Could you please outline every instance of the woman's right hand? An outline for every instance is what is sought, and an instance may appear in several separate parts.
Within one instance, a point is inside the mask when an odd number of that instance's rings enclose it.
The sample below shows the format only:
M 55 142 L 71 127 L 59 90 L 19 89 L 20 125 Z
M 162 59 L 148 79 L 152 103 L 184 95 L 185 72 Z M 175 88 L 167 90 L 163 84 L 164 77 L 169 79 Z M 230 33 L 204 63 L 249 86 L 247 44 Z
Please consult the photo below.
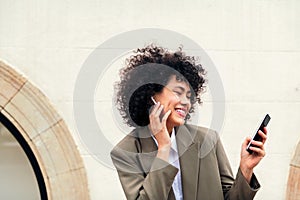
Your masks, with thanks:
M 169 116 L 171 112 L 171 110 L 167 111 L 162 117 L 163 109 L 164 111 L 164 106 L 160 104 L 160 102 L 156 103 L 158 104 L 155 104 L 150 112 L 149 118 L 150 122 L 149 126 L 152 133 L 157 141 L 158 145 L 158 152 L 157 157 L 158 157 L 166 161 L 168 161 L 170 148 L 171 148 L 171 142 L 170 135 L 167 128 L 166 123 Z

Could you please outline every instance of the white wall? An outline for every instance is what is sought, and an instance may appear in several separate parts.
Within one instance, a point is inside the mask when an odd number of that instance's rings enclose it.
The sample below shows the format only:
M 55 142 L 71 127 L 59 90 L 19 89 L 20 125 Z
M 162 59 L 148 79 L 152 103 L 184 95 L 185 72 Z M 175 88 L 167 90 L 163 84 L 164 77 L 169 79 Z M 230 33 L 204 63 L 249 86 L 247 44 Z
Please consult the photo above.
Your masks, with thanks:
M 238 167 L 240 146 L 245 137 L 252 134 L 259 117 L 266 112 L 270 113 L 272 117 L 269 130 L 269 138 L 266 146 L 268 154 L 255 171 L 262 185 L 255 199 L 284 199 L 288 173 L 289 163 L 296 145 L 300 137 L 298 132 L 300 117 L 300 69 L 297 65 L 300 61 L 300 2 L 296 0 L 238 0 L 216 1 L 207 0 L 197 1 L 152 1 L 115 0 L 107 1 L 82 0 L 70 1 L 44 1 L 34 0 L 18 1 L 0 0 L 0 57 L 15 66 L 46 94 L 66 121 L 73 133 L 85 162 L 88 174 L 90 190 L 92 199 L 120 199 L 124 197 L 115 171 L 96 161 L 82 146 L 76 130 L 73 113 L 73 92 L 76 78 L 85 60 L 95 47 L 112 37 L 120 33 L 136 29 L 147 28 L 155 28 L 168 29 L 180 33 L 194 40 L 204 48 L 216 65 L 224 84 L 226 97 L 226 116 L 221 135 L 234 172 Z M 110 125 L 112 130 L 116 129 L 113 121 L 103 122 L 98 114 L 99 123 Z M 107 111 L 111 112 L 110 99 L 106 98 L 102 103 L 107 104 Z M 107 74 L 108 79 L 115 80 L 114 74 Z M 209 120 L 204 116 L 202 124 L 207 125 Z M 120 135 L 114 136 L 108 135 L 114 142 Z M 209 105 L 204 103 L 203 107 L 204 111 Z

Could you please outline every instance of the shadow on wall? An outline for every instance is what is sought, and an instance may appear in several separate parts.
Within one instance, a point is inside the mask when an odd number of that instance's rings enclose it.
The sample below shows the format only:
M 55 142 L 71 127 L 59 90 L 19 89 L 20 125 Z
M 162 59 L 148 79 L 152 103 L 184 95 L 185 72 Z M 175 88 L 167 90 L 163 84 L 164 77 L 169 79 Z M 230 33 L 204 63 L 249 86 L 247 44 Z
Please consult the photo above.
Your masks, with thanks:
M 296 151 L 290 165 L 290 168 L 288 181 L 286 197 L 286 200 L 299 200 L 300 198 L 300 141 L 297 146 Z

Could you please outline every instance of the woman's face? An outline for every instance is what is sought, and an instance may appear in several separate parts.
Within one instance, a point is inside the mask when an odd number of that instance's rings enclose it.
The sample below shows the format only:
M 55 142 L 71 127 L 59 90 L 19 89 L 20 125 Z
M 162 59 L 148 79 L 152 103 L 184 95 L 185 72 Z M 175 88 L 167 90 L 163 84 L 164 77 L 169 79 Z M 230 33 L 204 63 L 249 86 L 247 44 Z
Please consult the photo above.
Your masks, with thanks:
M 158 93 L 154 95 L 154 99 L 159 102 L 164 106 L 164 111 L 162 112 L 166 113 L 169 110 L 171 110 L 171 113 L 168 118 L 167 123 L 167 129 L 184 124 L 187 115 L 191 107 L 191 91 L 189 85 L 185 81 L 177 80 L 175 75 L 171 75 L 169 82 L 167 84 L 163 89 L 161 93 Z

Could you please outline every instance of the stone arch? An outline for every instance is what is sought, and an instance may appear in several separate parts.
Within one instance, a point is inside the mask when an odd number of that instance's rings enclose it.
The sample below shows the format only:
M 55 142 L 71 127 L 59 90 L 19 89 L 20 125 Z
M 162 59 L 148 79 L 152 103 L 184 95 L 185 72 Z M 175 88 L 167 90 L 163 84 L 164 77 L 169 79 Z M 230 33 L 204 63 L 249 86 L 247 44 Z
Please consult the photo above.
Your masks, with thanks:
M 295 153 L 292 160 L 290 164 L 289 176 L 288 180 L 286 198 L 288 200 L 299 200 L 300 198 L 300 142 L 299 142 L 296 149 Z
M 17 72 L 9 65 L 0 60 L 0 108 L 1 116 L 10 122 L 13 127 L 19 132 L 21 138 L 27 143 L 35 158 L 40 169 L 46 190 L 46 195 L 47 199 L 89 199 L 87 178 L 82 158 L 72 137 L 64 121 L 55 110 L 44 94 L 27 80 L 27 79 Z

